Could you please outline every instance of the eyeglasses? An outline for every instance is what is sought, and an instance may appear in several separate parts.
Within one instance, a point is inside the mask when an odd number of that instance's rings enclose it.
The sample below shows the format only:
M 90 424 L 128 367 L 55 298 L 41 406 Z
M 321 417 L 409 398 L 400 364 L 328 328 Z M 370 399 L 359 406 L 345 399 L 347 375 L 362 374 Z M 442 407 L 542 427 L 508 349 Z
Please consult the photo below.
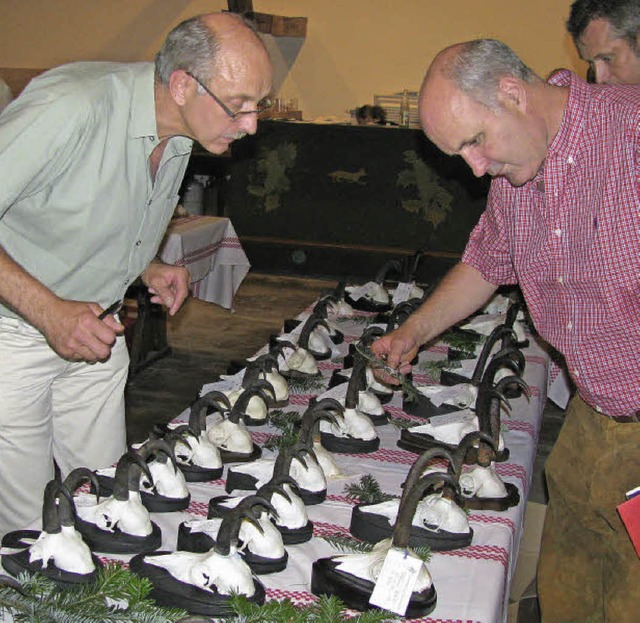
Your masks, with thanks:
M 244 115 L 259 114 L 268 109 L 273 105 L 273 102 L 267 98 L 264 99 L 259 102 L 256 109 L 252 110 L 242 110 L 234 112 L 219 98 L 200 80 L 190 72 L 186 71 L 185 73 L 195 80 L 198 85 L 220 106 L 225 113 L 232 121 L 236 121 Z

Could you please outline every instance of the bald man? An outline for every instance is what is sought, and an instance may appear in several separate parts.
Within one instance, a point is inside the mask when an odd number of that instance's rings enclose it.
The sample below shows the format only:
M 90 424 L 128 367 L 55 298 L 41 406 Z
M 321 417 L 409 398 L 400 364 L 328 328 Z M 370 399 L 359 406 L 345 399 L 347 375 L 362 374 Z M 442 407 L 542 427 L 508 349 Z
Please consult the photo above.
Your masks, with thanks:
M 129 358 L 118 316 L 102 313 L 109 304 L 122 300 L 128 286 L 140 276 L 157 302 L 174 315 L 188 294 L 188 272 L 183 268 L 165 265 L 154 258 L 173 212 L 194 139 L 212 153 L 223 153 L 233 141 L 256 131 L 257 117 L 271 88 L 272 66 L 267 52 L 255 31 L 233 14 L 209 14 L 188 19 L 171 31 L 153 63 L 76 63 L 58 67 L 34 79 L 0 116 L 0 269 L 0 491 L 0 534 L 32 524 L 39 516 L 44 485 L 54 476 L 54 459 L 64 475 L 77 466 L 96 468 L 112 465 L 125 450 L 124 393 Z
M 445 278 L 428 300 L 398 329 L 374 343 L 372 349 L 392 367 L 407 373 L 419 347 L 481 307 L 500 285 L 519 284 L 538 333 L 564 355 L 578 392 L 568 407 L 564 425 L 546 465 L 549 500 L 539 567 L 538 588 L 544 622 L 637 621 L 640 604 L 640 562 L 615 509 L 640 479 L 640 296 L 640 197 L 638 185 L 640 162 L 640 87 L 599 88 L 566 71 L 554 72 L 547 83 L 535 74 L 505 44 L 494 40 L 478 40 L 452 46 L 436 56 L 424 80 L 419 97 L 420 120 L 427 137 L 447 154 L 461 156 L 477 176 L 493 176 L 486 209 L 472 233 L 460 263 Z

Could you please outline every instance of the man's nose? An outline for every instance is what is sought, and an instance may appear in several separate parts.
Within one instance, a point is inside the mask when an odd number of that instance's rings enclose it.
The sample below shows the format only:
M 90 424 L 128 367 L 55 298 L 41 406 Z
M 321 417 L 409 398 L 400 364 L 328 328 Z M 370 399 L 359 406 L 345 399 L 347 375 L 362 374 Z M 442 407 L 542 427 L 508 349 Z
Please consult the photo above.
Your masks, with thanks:
M 489 160 L 476 151 L 470 150 L 463 151 L 462 156 L 476 177 L 481 177 L 486 174 L 489 167 Z
M 257 113 L 251 113 L 247 114 L 244 114 L 240 116 L 235 125 L 244 132 L 251 135 L 255 134 L 257 130 L 257 125 L 258 117 Z
M 612 75 L 609 66 L 605 63 L 601 61 L 596 61 L 593 66 L 594 68 L 596 83 L 601 84 L 609 84 L 612 79 Z

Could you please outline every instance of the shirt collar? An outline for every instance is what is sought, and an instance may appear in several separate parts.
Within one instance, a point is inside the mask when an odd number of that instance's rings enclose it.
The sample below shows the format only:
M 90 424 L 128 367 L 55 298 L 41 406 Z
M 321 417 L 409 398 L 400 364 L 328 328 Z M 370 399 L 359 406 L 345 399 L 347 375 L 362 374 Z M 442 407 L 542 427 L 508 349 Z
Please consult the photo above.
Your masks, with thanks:
M 130 139 L 149 138 L 156 144 L 158 140 L 155 106 L 155 68 L 153 63 L 140 63 L 140 74 L 133 84 L 132 102 L 131 106 L 129 130 L 128 135 Z M 182 154 L 190 152 L 193 144 L 192 139 L 183 136 L 173 137 L 169 142 L 175 154 Z
M 129 138 L 135 138 L 153 137 L 156 141 L 158 138 L 157 133 L 155 109 L 154 80 L 154 65 L 150 63 L 141 64 L 139 76 L 133 82 L 133 91 L 131 101 L 130 119 L 129 128 Z
M 548 148 L 548 155 L 560 157 L 572 162 L 575 155 L 578 151 L 582 135 L 587 122 L 588 108 L 587 103 L 591 96 L 590 87 L 587 83 L 575 74 L 568 70 L 558 70 L 549 77 L 548 83 L 555 86 L 569 87 L 569 93 L 559 130 Z

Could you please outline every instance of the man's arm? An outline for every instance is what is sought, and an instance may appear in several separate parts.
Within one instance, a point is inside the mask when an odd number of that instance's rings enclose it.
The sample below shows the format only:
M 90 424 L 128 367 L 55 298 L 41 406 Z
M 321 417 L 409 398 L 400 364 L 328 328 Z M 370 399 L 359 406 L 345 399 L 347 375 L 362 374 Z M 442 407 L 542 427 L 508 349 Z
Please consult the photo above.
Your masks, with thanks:
M 125 330 L 111 315 L 102 320 L 97 318 L 103 309 L 97 303 L 70 301 L 62 299 L 33 277 L 8 255 L 4 249 L 0 246 L 0 273 L 3 277 L 0 281 L 0 300 L 23 318 L 42 332 L 51 347 L 62 357 L 69 360 L 83 360 L 91 362 L 107 359 L 117 336 Z
M 468 316 L 482 306 L 496 290 L 497 286 L 486 281 L 478 270 L 466 264 L 458 263 L 445 277 L 428 299 L 397 329 L 373 343 L 372 349 L 375 354 L 386 358 L 387 365 L 404 373 L 409 371 L 411 361 L 417 353 L 419 347 L 440 334 L 452 325 Z

